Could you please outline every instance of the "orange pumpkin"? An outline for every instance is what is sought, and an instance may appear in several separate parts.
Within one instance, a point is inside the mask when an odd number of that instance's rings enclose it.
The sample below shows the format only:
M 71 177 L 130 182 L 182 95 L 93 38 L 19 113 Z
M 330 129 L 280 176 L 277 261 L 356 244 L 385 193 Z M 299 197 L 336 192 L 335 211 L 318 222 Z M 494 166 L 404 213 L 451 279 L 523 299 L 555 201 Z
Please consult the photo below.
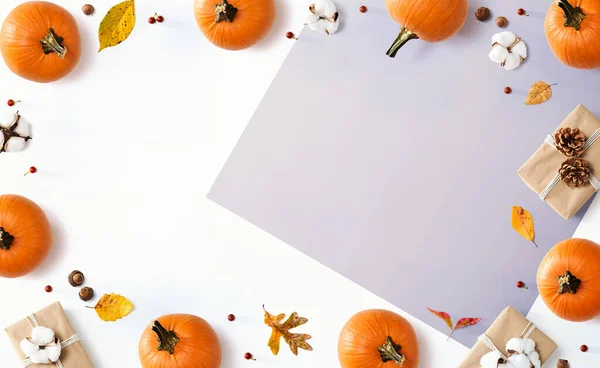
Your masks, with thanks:
M 590 240 L 574 238 L 565 240 L 557 244 L 546 254 L 539 267 L 537 275 L 537 283 L 540 296 L 551 311 L 559 317 L 571 321 L 584 321 L 592 319 L 600 314 L 600 246 Z
M 268 33 L 275 19 L 276 9 L 274 0 L 231 0 L 231 3 L 226 0 L 195 0 L 194 11 L 197 24 L 208 40 L 220 48 L 231 50 L 241 50 L 252 46 L 264 38 Z
M 421 39 L 428 42 L 437 42 L 445 40 L 457 33 L 462 27 L 467 19 L 468 7 L 468 0 L 385 0 L 386 9 L 393 20 L 400 24 L 400 33 L 390 48 L 387 52 L 387 56 L 394 57 L 399 49 L 407 42 L 413 39 Z
M 216 333 L 206 321 L 196 316 L 187 314 L 172 314 L 160 317 L 147 327 L 142 334 L 138 347 L 139 357 L 143 368 L 219 368 L 221 364 L 221 347 Z
M 597 47 L 597 43 L 600 38 L 600 2 L 596 0 L 559 0 L 553 2 L 548 11 L 545 20 L 545 32 L 548 43 L 552 51 L 561 62 L 572 67 L 582 69 L 594 69 L 600 67 L 600 48 Z
M 395 313 L 385 310 L 366 310 L 356 314 L 345 324 L 340 335 L 338 343 L 338 357 L 342 368 L 389 368 L 393 367 L 414 368 L 418 367 L 419 361 L 419 351 L 417 339 L 414 329 L 406 319 Z
M 8 68 L 21 77 L 36 82 L 45 83 L 55 81 L 69 74 L 76 66 L 80 58 L 81 51 L 80 36 L 77 24 L 72 15 L 65 9 L 53 3 L 41 1 L 34 1 L 24 3 L 14 8 L 4 21 L 0 34 L 0 50 Z
M 33 271 L 45 260 L 51 248 L 52 242 L 52 236 L 50 224 L 41 208 L 29 199 L 15 195 L 1 195 L 0 200 L 0 276 L 11 278 L 23 276 Z

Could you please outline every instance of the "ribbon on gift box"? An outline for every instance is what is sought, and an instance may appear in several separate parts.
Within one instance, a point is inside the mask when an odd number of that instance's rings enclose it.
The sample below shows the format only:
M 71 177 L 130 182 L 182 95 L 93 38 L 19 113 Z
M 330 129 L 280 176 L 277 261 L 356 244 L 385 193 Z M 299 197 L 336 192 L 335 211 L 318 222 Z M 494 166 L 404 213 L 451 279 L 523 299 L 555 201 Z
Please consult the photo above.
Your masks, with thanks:
M 555 176 L 539 195 L 540 200 L 545 200 L 546 197 L 554 188 L 561 180 L 561 174 L 559 171 Z M 581 151 L 580 155 L 584 153 L 600 136 L 600 127 L 588 138 L 586 139 Z M 597 193 L 600 189 L 600 182 L 590 171 L 589 176 L 589 182 Z M 548 135 L 545 140 L 544 143 L 554 148 L 558 151 L 554 137 Z
M 61 351 L 65 348 L 78 342 L 82 340 L 78 334 L 74 334 L 74 335 L 65 340 L 60 342 Z M 32 328 L 32 329 L 36 327 L 41 327 L 35 316 L 33 314 L 29 316 L 28 315 L 27 320 Z M 38 363 L 34 363 L 29 357 L 22 361 L 22 368 L 26 368 Z M 64 368 L 64 366 L 60 359 L 60 354 L 58 360 L 54 364 L 59 368 Z M 50 362 L 48 364 L 52 364 L 54 363 Z

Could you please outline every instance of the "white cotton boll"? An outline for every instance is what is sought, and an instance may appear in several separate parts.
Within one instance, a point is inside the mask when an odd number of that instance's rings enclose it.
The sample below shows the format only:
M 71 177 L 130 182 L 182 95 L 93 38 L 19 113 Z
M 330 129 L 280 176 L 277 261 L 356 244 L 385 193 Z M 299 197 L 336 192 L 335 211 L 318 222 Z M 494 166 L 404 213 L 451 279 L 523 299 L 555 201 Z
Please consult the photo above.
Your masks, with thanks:
M 320 19 L 320 20 L 314 23 L 309 24 L 309 27 L 314 31 L 323 32 L 327 29 L 327 25 L 328 21 L 323 19 Z
M 535 348 L 536 344 L 534 340 L 530 338 L 525 338 L 527 339 L 523 339 L 523 353 L 528 354 L 529 354 L 535 351 Z
M 523 353 L 524 349 L 525 342 L 522 339 L 518 338 L 512 338 L 507 342 L 506 346 L 506 350 L 510 352 L 513 351 L 519 353 Z
M 498 351 L 491 351 L 483 356 L 480 361 L 481 367 L 484 368 L 497 368 L 498 364 L 498 362 L 502 357 L 500 352 Z
M 20 347 L 22 351 L 26 357 L 29 357 L 39 351 L 39 347 L 35 344 L 30 341 L 26 338 L 20 342 Z
M 31 338 L 34 343 L 40 346 L 44 346 L 53 342 L 55 338 L 53 330 L 49 328 L 41 326 L 33 327 L 31 334 Z M 9 145 L 12 140 L 12 137 L 9 141 Z
M 492 37 L 492 44 L 493 46 L 496 42 L 497 43 L 507 48 L 515 42 L 517 38 L 515 34 L 511 32 L 501 32 L 496 34 Z
M 308 25 L 315 23 L 319 21 L 319 17 L 318 15 L 311 12 L 310 11 L 306 18 L 305 23 Z
M 337 22 L 334 23 L 328 21 L 326 27 L 326 29 L 329 35 L 333 34 L 338 31 L 339 26 L 339 22 L 335 21 Z
M 17 126 L 14 132 L 22 136 L 26 137 L 30 135 L 30 126 L 29 122 L 25 120 L 21 117 Z
M 513 355 L 508 358 L 508 362 L 514 366 L 516 368 L 530 368 L 530 361 L 526 355 L 522 354 L 517 354 Z
M 506 60 L 504 62 L 504 66 L 505 70 L 509 71 L 515 69 L 521 64 L 521 60 L 519 56 L 511 53 L 510 52 L 507 56 Z
M 314 4 L 316 13 L 319 15 L 330 18 L 334 16 L 337 11 L 336 5 L 335 5 L 333 1 L 329 0 L 317 0 Z
M 46 364 L 50 363 L 50 362 L 48 358 L 48 354 L 46 350 L 39 350 L 38 352 L 34 354 L 29 357 L 34 364 Z
M 492 49 L 489 54 L 489 58 L 493 61 L 497 63 L 503 63 L 506 59 L 509 53 L 507 49 L 501 45 L 497 45 L 492 48 Z
M 6 144 L 6 152 L 15 152 L 23 150 L 26 144 L 25 139 L 18 137 L 11 137 Z
M 61 348 L 60 341 L 58 344 L 54 345 L 47 346 L 45 349 L 48 355 L 48 359 L 52 362 L 55 362 L 59 360 L 61 353 Z
M 541 366 L 541 361 L 539 355 L 540 354 L 536 351 L 533 351 L 527 355 L 530 361 L 534 368 L 540 368 Z
M 13 113 L 2 113 L 0 116 L 0 126 L 4 127 L 5 128 L 9 128 L 14 122 L 15 118 L 15 114 Z
M 511 48 L 511 53 L 512 53 L 519 56 L 523 59 L 526 59 L 527 57 L 527 48 L 524 42 L 523 41 L 519 41 L 516 45 Z

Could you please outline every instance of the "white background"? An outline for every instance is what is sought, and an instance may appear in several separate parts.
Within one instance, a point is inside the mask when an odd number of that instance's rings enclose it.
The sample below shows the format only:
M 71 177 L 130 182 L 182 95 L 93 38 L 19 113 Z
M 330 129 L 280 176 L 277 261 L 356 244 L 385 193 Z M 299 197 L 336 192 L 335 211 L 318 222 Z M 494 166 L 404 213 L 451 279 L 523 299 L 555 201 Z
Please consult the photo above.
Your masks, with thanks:
M 60 1 L 77 19 L 83 39 L 83 58 L 74 73 L 59 82 L 42 86 L 17 78 L 1 63 L 0 68 L 0 102 L 11 98 L 25 101 L 16 106 L 33 125 L 33 139 L 25 152 L 0 155 L 0 193 L 17 193 L 31 198 L 43 207 L 52 222 L 55 245 L 46 263 L 31 275 L 17 280 L 0 279 L 0 327 L 8 325 L 58 299 L 63 304 L 76 330 L 81 334 L 96 368 L 138 367 L 137 344 L 142 330 L 154 318 L 167 313 L 194 313 L 212 323 L 223 345 L 223 368 L 256 366 L 273 367 L 337 367 L 337 337 L 346 320 L 361 309 L 387 308 L 407 316 L 416 328 L 421 346 L 422 368 L 456 367 L 468 349 L 440 333 L 248 223 L 207 200 L 205 196 L 293 43 L 283 36 L 289 30 L 300 33 L 307 3 L 278 0 L 278 18 L 268 39 L 248 51 L 230 52 L 218 49 L 205 40 L 194 22 L 191 0 L 162 1 L 150 0 L 137 2 L 138 23 L 130 38 L 119 46 L 97 54 L 96 29 L 104 13 L 114 4 L 104 1 L 96 3 L 96 15 L 87 18 L 80 12 L 80 2 Z M 600 321 L 578 324 L 559 321 L 538 301 L 529 316 L 562 347 L 546 366 L 554 367 L 559 357 L 568 358 L 575 368 L 600 367 Z M 263 324 L 262 303 L 273 313 L 298 312 L 310 320 L 300 331 L 312 334 L 313 353 L 303 351 L 295 358 L 284 345 L 278 357 L 272 356 L 266 344 L 271 330 Z M 131 299 L 136 308 L 130 316 L 115 323 L 102 322 L 77 296 L 77 290 L 67 283 L 67 275 L 74 269 L 81 269 L 97 294 L 117 292 Z M 600 204 L 594 203 L 577 234 L 599 242 Z M 0 367 L 19 367 L 19 363 L 5 335 L 0 335 Z M 21 0 L 3 0 L 0 4 L 0 17 L 4 18 Z M 156 12 L 165 16 L 165 23 L 149 25 L 145 19 Z M 243 359 L 244 352 L 251 352 L 259 359 L 254 363 Z M 38 174 L 22 176 L 31 165 L 38 166 Z M 0 116 L 9 115 L 16 109 L 1 106 Z M 586 355 L 577 350 L 583 342 L 591 347 Z M 231 312 L 238 317 L 232 324 L 225 317 Z M 55 290 L 48 295 L 43 289 L 49 283 Z

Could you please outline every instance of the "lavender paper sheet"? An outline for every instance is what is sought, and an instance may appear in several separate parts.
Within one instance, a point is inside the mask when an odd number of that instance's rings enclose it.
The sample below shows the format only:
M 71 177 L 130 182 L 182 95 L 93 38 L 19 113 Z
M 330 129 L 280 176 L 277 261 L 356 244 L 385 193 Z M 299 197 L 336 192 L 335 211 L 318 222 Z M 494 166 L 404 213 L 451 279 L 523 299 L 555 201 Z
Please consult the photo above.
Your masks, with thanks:
M 388 17 L 382 1 L 367 1 L 368 13 L 360 14 L 357 2 L 337 2 L 342 24 L 340 32 L 329 37 L 304 29 L 207 197 L 446 334 L 447 326 L 428 312 L 426 307 L 443 310 L 456 317 L 483 317 L 482 323 L 457 332 L 453 338 L 470 347 L 478 335 L 485 331 L 507 304 L 526 315 L 536 297 L 535 277 L 538 265 L 547 250 L 557 242 L 572 235 L 587 207 L 567 222 L 560 217 L 518 178 L 516 171 L 576 105 L 583 104 L 599 116 L 600 71 L 578 71 L 562 65 L 553 57 L 543 34 L 544 15 L 551 1 L 528 4 L 529 18 L 515 15 L 516 3 L 499 1 L 486 5 L 492 8 L 492 19 L 485 23 L 478 22 L 473 15 L 478 3 L 471 3 L 467 23 L 459 34 L 444 43 L 430 44 L 417 40 L 409 42 L 393 60 L 384 54 L 398 33 L 398 26 Z M 515 32 L 528 46 L 529 58 L 519 69 L 509 72 L 488 59 L 492 35 L 500 31 L 492 20 L 502 14 L 511 15 L 508 30 Z M 514 232 L 510 225 L 511 205 L 525 206 L 534 216 L 538 249 Z M 524 102 L 529 86 L 540 79 L 555 84 L 553 99 L 540 106 L 526 106 Z M 516 289 L 516 280 L 526 281 L 530 290 Z M 512 86 L 512 95 L 503 94 L 504 86 Z

